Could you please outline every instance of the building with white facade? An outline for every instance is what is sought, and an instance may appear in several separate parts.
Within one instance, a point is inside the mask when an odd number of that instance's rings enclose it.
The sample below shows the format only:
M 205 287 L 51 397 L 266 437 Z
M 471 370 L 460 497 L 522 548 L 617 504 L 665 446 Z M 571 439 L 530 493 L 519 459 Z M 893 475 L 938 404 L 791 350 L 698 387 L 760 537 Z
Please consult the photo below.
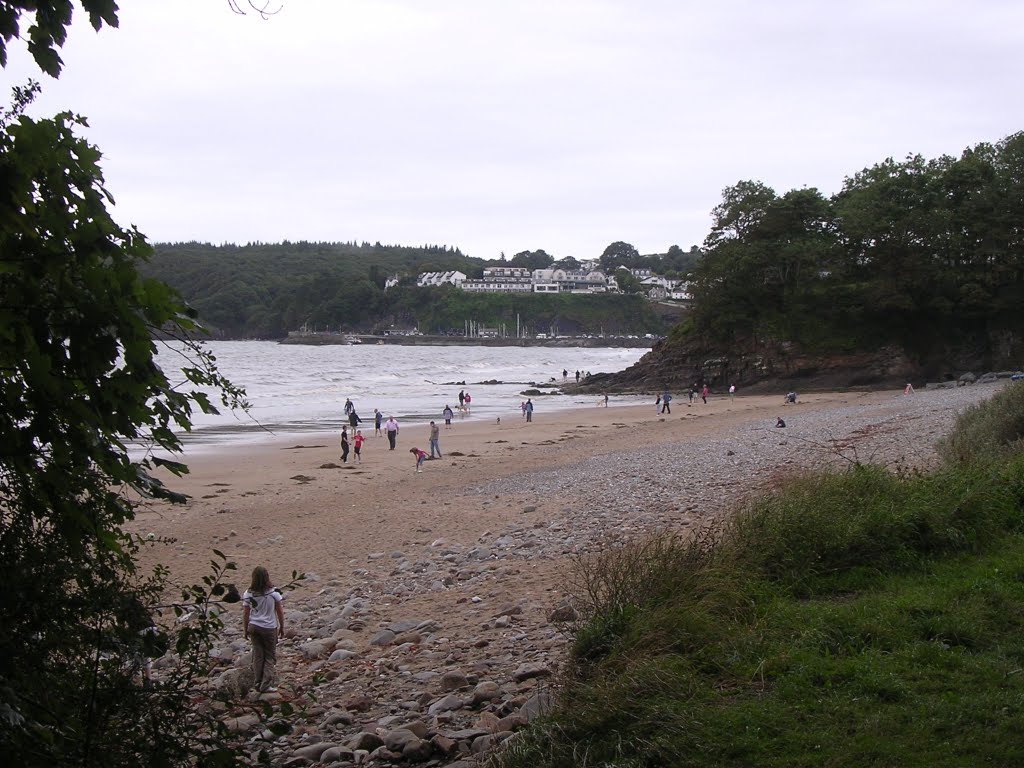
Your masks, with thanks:
M 539 293 L 602 293 L 608 291 L 608 280 L 604 273 L 597 270 L 586 271 L 571 271 L 555 268 L 533 270 L 532 274 L 533 290 Z
M 518 267 L 495 267 L 483 269 L 483 278 L 479 280 L 464 280 L 461 285 L 462 290 L 482 292 L 507 293 L 524 293 L 533 291 L 533 284 L 529 269 Z
M 437 286 L 447 284 L 451 284 L 459 288 L 468 276 L 460 271 L 448 271 L 444 272 L 431 272 L 421 273 L 416 280 L 419 287 L 428 286 Z

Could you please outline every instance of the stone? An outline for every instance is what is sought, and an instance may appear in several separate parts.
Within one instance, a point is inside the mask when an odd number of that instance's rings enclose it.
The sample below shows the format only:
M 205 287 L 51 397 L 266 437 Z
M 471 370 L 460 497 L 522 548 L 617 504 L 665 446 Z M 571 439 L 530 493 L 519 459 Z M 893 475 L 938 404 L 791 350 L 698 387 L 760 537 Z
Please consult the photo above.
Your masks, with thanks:
M 364 731 L 358 734 L 349 742 L 348 747 L 356 752 L 361 750 L 371 752 L 384 745 L 383 739 L 375 733 Z
M 293 755 L 307 759 L 313 762 L 318 762 L 325 751 L 340 745 L 330 742 L 323 742 L 296 749 Z
M 460 689 L 468 686 L 468 681 L 466 675 L 460 671 L 453 670 L 443 673 L 441 680 L 441 689 L 446 692 Z
M 443 712 L 461 709 L 464 705 L 463 699 L 455 694 L 449 694 L 434 702 L 428 708 L 428 714 L 433 715 Z
M 537 663 L 524 663 L 514 670 L 512 676 L 515 681 L 520 682 L 534 678 L 551 676 L 551 671 L 546 665 Z

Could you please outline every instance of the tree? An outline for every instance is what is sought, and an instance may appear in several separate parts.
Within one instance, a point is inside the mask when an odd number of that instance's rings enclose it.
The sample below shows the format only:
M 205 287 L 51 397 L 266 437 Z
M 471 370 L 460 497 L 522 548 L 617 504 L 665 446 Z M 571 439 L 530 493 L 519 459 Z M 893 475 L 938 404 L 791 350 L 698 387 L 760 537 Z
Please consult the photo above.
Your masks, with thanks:
M 212 720 L 191 705 L 219 620 L 205 609 L 171 634 L 152 622 L 153 609 L 165 590 L 166 573 L 139 574 L 135 562 L 138 543 L 122 530 L 142 498 L 182 499 L 153 475 L 159 465 L 178 475 L 188 468 L 153 454 L 181 452 L 177 429 L 189 429 L 192 410 L 216 411 L 204 387 L 219 392 L 221 406 L 244 406 L 244 393 L 218 374 L 213 357 L 192 338 L 199 329 L 194 313 L 165 284 L 140 278 L 138 267 L 152 252 L 139 231 L 118 227 L 105 208 L 112 199 L 103 185 L 99 151 L 75 134 L 86 121 L 67 112 L 48 120 L 32 120 L 21 113 L 39 88 L 34 84 L 15 90 L 14 106 L 0 120 L 0 435 L 0 580 L 4 585 L 3 615 L 0 619 L 0 749 L 8 762 L 22 766 L 104 766 L 224 764 L 232 760 Z M 62 64 L 55 50 L 65 40 L 72 2 L 0 2 L 0 62 L 6 62 L 6 42 L 18 35 L 21 13 L 36 14 L 27 32 L 29 49 L 43 70 L 56 76 Z M 182 599 L 201 608 L 227 592 L 220 578 L 232 567 L 219 558 L 203 584 L 185 589 Z M 143 658 L 161 654 L 170 644 L 178 663 L 152 688 L 137 675 Z M 117 24 L 116 7 L 112 0 L 81 0 L 95 27 Z M 178 381 L 172 381 L 156 357 L 158 335 L 173 342 L 172 363 L 183 366 Z M 128 450 L 129 441 L 150 450 L 137 454 Z
M 190 338 L 198 328 L 193 314 L 164 284 L 139 278 L 137 266 L 151 251 L 140 232 L 120 228 L 109 215 L 97 149 L 74 134 L 85 121 L 66 112 L 50 120 L 31 120 L 15 110 L 0 127 L 0 427 L 0 578 L 5 588 L 0 640 L 0 749 L 18 765 L 127 765 L 145 762 L 180 763 L 201 747 L 182 684 L 194 678 L 198 665 L 158 692 L 144 692 L 132 677 L 132 662 L 170 640 L 161 631 L 139 636 L 139 622 L 164 587 L 161 573 L 150 579 L 135 571 L 136 543 L 122 530 L 140 498 L 180 499 L 152 474 L 158 465 L 180 475 L 185 465 L 148 454 L 136 458 L 128 451 L 128 440 L 172 453 L 181 451 L 175 428 L 188 429 L 192 409 L 217 410 L 201 387 L 219 389 L 223 406 L 242 405 L 244 393 L 221 377 L 210 354 Z M 155 333 L 177 340 L 173 362 L 187 359 L 182 380 L 173 384 L 155 357 Z M 217 626 L 202 621 L 177 642 L 179 655 L 197 654 Z M 219 575 L 207 585 L 220 592 Z M 28 102 L 23 90 L 15 102 Z
M 613 273 L 618 267 L 635 268 L 641 266 L 642 258 L 636 248 L 630 244 L 619 240 L 608 245 L 599 258 L 599 266 L 606 273 Z

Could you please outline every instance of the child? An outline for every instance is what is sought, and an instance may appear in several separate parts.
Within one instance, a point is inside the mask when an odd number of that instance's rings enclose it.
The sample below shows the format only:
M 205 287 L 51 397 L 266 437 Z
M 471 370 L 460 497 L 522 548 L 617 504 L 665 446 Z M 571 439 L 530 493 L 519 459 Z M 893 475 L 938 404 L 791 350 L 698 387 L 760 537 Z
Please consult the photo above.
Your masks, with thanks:
M 361 464 L 361 448 L 365 439 L 362 434 L 361 430 L 357 430 L 353 439 L 354 449 L 354 454 L 355 464 Z
M 260 693 L 276 691 L 274 684 L 276 661 L 276 647 L 284 631 L 284 616 L 281 601 L 283 596 L 274 588 L 266 567 L 258 566 L 253 570 L 250 588 L 242 594 L 243 616 L 242 621 L 245 639 L 252 641 L 252 663 L 255 679 L 255 690 Z
M 415 447 L 410 449 L 410 453 L 414 454 L 416 458 L 415 472 L 422 472 L 421 467 L 428 454 L 424 451 Z

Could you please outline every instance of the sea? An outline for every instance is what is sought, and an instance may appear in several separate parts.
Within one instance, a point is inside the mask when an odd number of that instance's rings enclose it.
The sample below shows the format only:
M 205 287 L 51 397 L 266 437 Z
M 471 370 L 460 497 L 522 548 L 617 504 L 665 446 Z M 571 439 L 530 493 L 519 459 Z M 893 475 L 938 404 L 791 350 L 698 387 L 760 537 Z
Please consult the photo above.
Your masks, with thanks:
M 192 431 L 180 435 L 187 454 L 235 444 L 268 441 L 285 436 L 322 432 L 338 433 L 347 421 L 342 410 L 346 399 L 353 401 L 363 429 L 373 430 L 374 408 L 403 425 L 423 424 L 439 419 L 446 404 L 457 412 L 459 390 L 471 394 L 470 412 L 455 419 L 489 422 L 520 416 L 524 390 L 543 385 L 544 395 L 532 397 L 538 418 L 546 410 L 564 410 L 596 403 L 596 394 L 580 395 L 560 391 L 564 369 L 568 382 L 575 382 L 575 373 L 619 372 L 638 361 L 647 348 L 412 346 L 362 344 L 314 346 L 280 344 L 267 341 L 211 341 L 204 344 L 214 354 L 220 372 L 247 392 L 249 412 L 223 412 L 217 416 L 194 412 Z M 609 405 L 639 403 L 634 396 L 612 396 Z M 166 351 L 158 357 L 166 372 L 177 356 Z

